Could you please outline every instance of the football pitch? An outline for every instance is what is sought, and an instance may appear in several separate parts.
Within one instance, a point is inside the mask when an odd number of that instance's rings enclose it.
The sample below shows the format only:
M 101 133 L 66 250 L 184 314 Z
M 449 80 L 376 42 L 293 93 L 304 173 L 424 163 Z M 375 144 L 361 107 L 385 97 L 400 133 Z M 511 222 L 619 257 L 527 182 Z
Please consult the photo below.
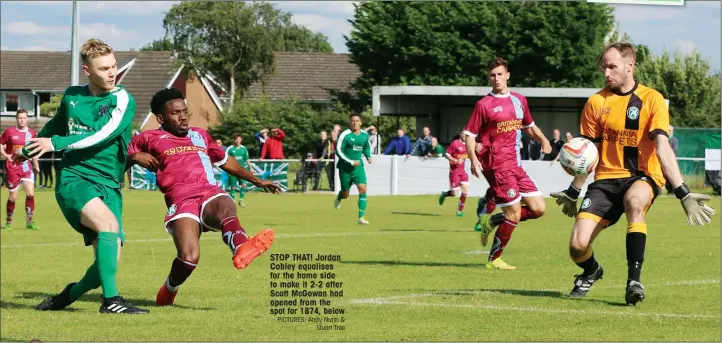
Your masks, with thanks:
M 154 307 L 156 292 L 164 281 L 175 256 L 175 247 L 162 225 L 166 209 L 160 192 L 125 191 L 124 227 L 127 239 L 118 273 L 118 285 L 122 295 L 136 305 L 150 309 L 148 316 L 99 315 L 100 289 L 89 292 L 63 312 L 39 312 L 33 308 L 45 298 L 59 292 L 67 283 L 78 280 L 92 261 L 92 249 L 82 247 L 82 237 L 68 226 L 57 206 L 52 190 L 39 190 L 36 196 L 36 222 L 41 231 L 24 230 L 23 192 L 19 197 L 13 230 L 1 232 L 1 340 L 5 341 L 174 341 L 720 341 L 720 197 L 714 197 L 711 204 L 718 212 L 710 227 L 688 227 L 678 200 L 663 195 L 649 211 L 647 245 L 642 280 L 648 297 L 634 308 L 624 305 L 626 273 L 625 241 L 626 219 L 605 231 L 595 241 L 595 256 L 606 272 L 583 300 L 566 298 L 580 269 L 568 258 L 568 244 L 572 223 L 550 200 L 545 218 L 519 224 L 502 258 L 519 269 L 512 271 L 486 270 L 484 266 L 489 250 L 479 244 L 479 234 L 473 231 L 477 198 L 469 198 L 463 219 L 455 216 L 456 200 L 451 199 L 440 209 L 436 196 L 369 197 L 366 217 L 372 225 L 357 226 L 356 196 L 349 197 L 339 210 L 334 209 L 332 194 L 248 194 L 245 208 L 239 208 L 239 219 L 250 235 L 271 227 L 277 234 L 273 247 L 243 271 L 233 268 L 231 254 L 218 233 L 203 233 L 199 266 L 182 287 L 173 307 Z M 340 255 L 340 261 L 318 262 L 333 266 L 334 279 L 315 279 L 307 282 L 323 281 L 324 287 L 310 291 L 333 291 L 337 296 L 303 298 L 316 303 L 271 306 L 271 301 L 297 298 L 271 296 L 271 292 L 303 288 L 270 287 L 273 282 L 305 280 L 283 280 L 283 274 L 308 273 L 297 268 L 317 264 L 316 255 Z M 2 188 L 0 214 L 4 225 L 6 190 Z M 293 264 L 296 270 L 270 269 Z M 314 261 L 299 261 L 307 255 L 312 254 Z M 333 314 L 324 314 L 324 308 L 336 308 Z M 284 314 L 271 314 L 283 308 Z M 330 270 L 312 270 L 319 274 Z

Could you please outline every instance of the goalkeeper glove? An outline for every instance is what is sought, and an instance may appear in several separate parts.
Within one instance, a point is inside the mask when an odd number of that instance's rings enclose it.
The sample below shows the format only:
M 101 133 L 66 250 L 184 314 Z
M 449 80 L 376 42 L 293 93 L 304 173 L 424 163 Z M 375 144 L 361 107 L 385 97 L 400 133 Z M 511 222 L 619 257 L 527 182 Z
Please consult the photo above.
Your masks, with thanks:
M 691 193 L 687 185 L 683 183 L 683 184 L 675 189 L 674 193 L 677 198 L 681 200 L 681 204 L 687 216 L 688 225 L 691 226 L 695 225 L 698 226 L 703 226 L 711 222 L 711 218 L 715 213 L 715 209 L 705 204 L 704 201 L 708 201 L 711 199 L 709 195 L 695 193 Z
M 569 217 L 575 217 L 577 213 L 577 201 L 579 196 L 580 190 L 574 187 L 573 183 L 568 189 L 560 192 L 554 192 L 550 194 L 553 198 L 556 198 L 556 204 L 562 206 L 562 212 Z

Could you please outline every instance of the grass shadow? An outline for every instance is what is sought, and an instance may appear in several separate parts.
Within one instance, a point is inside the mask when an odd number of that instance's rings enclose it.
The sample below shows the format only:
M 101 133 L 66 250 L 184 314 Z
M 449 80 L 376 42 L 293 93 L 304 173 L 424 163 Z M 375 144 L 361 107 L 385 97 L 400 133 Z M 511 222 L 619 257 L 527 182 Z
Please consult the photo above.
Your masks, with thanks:
M 440 214 L 428 213 L 409 212 L 391 212 L 391 214 L 401 215 L 405 215 L 424 216 L 433 216 L 438 217 L 442 216 Z
M 341 263 L 347 264 L 370 265 L 402 266 L 414 266 L 437 267 L 454 267 L 477 268 L 481 268 L 486 265 L 482 263 L 456 263 L 434 262 L 424 262 L 402 261 L 338 261 Z
M 491 292 L 521 296 L 540 297 L 553 298 L 572 301 L 582 301 L 603 303 L 610 306 L 621 307 L 627 307 L 628 305 L 624 302 L 604 300 L 605 299 L 597 299 L 585 297 L 569 297 L 568 293 L 564 292 L 548 290 L 533 290 L 511 289 L 463 289 L 461 290 L 439 291 L 432 291 L 433 294 L 438 295 L 468 296 L 478 293 Z
M 31 292 L 23 292 L 15 298 L 28 299 L 38 299 L 39 302 L 55 295 L 50 293 L 30 291 Z M 124 297 L 124 299 L 137 306 L 142 307 L 157 307 L 154 299 L 152 300 L 137 298 L 132 298 Z M 93 294 L 85 294 L 75 301 L 78 302 L 88 302 L 100 304 L 102 296 Z M 215 308 L 202 308 L 192 307 L 174 304 L 173 307 L 177 308 L 195 310 L 215 310 Z M 76 310 L 68 308 L 67 310 L 75 311 Z M 34 305 L 29 308 L 35 309 Z

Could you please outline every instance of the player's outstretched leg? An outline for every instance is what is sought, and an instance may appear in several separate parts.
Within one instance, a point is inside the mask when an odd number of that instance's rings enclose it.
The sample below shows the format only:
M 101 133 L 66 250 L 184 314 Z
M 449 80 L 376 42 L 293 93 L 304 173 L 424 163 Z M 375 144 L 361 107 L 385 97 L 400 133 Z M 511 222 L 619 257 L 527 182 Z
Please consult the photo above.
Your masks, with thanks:
M 568 296 L 572 297 L 582 297 L 586 295 L 594 284 L 603 277 L 603 270 L 601 266 L 595 259 L 591 244 L 599 233 L 606 226 L 589 219 L 581 218 L 576 220 L 573 231 L 571 236 L 569 249 L 572 260 L 583 270 L 582 274 L 575 275 L 574 287 Z
M 519 220 L 520 214 L 520 205 L 518 202 L 513 205 L 502 207 L 504 219 L 497 230 L 494 238 L 494 242 L 489 253 L 489 263 L 485 264 L 488 269 L 514 270 L 516 267 L 506 264 L 500 257 L 508 243 L 515 228 Z
M 233 200 L 225 196 L 219 196 L 208 203 L 203 210 L 203 222 L 210 227 L 220 228 L 222 233 L 222 239 L 228 246 L 234 255 L 232 259 L 234 266 L 238 269 L 246 268 L 253 260 L 269 249 L 275 238 L 275 234 L 272 229 L 265 229 L 249 239 L 244 228 L 241 225 L 237 217 L 236 208 Z
M 168 227 L 173 237 L 177 252 L 177 256 L 172 262 L 170 272 L 166 280 L 159 290 L 156 297 L 156 305 L 161 306 L 172 305 L 178 292 L 179 288 L 188 278 L 196 268 L 199 261 L 200 255 L 199 236 L 200 238 L 200 223 L 191 218 L 178 218 L 168 223 Z
M 367 204 L 366 184 L 357 184 L 357 188 L 359 192 L 358 207 L 358 223 L 362 225 L 368 225 L 369 223 L 364 217 L 366 212 Z
M 352 184 L 352 180 L 353 176 L 351 172 L 347 172 L 338 170 L 340 183 L 340 190 L 337 195 L 334 202 L 334 207 L 338 210 L 341 206 L 341 201 L 348 198 L 350 189 Z
M 101 286 L 97 264 L 97 259 L 86 271 L 86 273 L 80 281 L 71 283 L 66 286 L 61 293 L 45 300 L 37 306 L 37 310 L 45 311 L 50 310 L 54 311 L 61 310 L 65 308 L 74 302 L 84 294 Z

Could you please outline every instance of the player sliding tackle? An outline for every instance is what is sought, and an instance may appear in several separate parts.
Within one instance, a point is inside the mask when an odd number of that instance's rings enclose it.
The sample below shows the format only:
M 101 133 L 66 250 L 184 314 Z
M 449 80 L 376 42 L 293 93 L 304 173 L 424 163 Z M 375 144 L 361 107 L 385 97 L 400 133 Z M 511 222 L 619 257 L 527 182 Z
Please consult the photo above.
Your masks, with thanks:
M 461 193 L 457 208 L 457 217 L 463 217 L 463 211 L 468 192 L 469 184 L 469 177 L 465 169 L 465 162 L 468 157 L 464 141 L 465 137 L 464 133 L 460 132 L 449 146 L 445 154 L 445 158 L 449 160 L 450 170 L 449 174 L 450 190 L 441 192 L 439 199 L 439 205 L 442 206 L 446 197 L 455 197 L 457 190 L 461 189 Z
M 634 305 L 645 298 L 644 288 L 640 281 L 647 236 L 646 213 L 665 184 L 665 177 L 669 180 L 687 216 L 688 224 L 701 226 L 710 223 L 715 210 L 702 202 L 711 199 L 706 195 L 692 193 L 684 183 L 668 138 L 669 112 L 662 95 L 655 90 L 637 83 L 634 79 L 636 56 L 635 48 L 630 43 L 616 43 L 607 47 L 599 57 L 597 62 L 606 79 L 607 87 L 589 98 L 583 110 L 580 125 L 580 136 L 597 143 L 600 157 L 595 173 L 595 181 L 590 184 L 577 216 L 577 199 L 587 176 L 576 177 L 567 190 L 550 194 L 561 207 L 564 214 L 576 218 L 571 236 L 569 251 L 572 259 L 584 272 L 575 276 L 575 284 L 569 296 L 584 297 L 596 281 L 602 278 L 603 269 L 595 259 L 591 244 L 602 230 L 616 223 L 624 213 L 627 217 L 626 252 L 628 267 L 625 298 L 627 305 Z
M 367 205 L 366 186 L 366 176 L 362 156 L 365 156 L 368 163 L 372 163 L 370 151 L 369 136 L 365 131 L 361 130 L 361 118 L 359 114 L 354 113 L 349 116 L 349 128 L 340 135 L 337 149 L 337 153 L 340 158 L 337 165 L 341 185 L 341 189 L 337 196 L 334 204 L 336 209 L 340 208 L 341 200 L 348 198 L 351 186 L 355 184 L 359 192 L 358 207 L 358 223 L 364 225 L 370 224 L 364 217 Z
M 499 258 L 508 243 L 518 222 L 541 217 L 545 211 L 545 202 L 541 193 L 522 167 L 518 147 L 521 141 L 521 130 L 525 131 L 533 139 L 542 143 L 542 150 L 546 153 L 551 152 L 551 145 L 539 128 L 534 123 L 525 97 L 520 94 L 509 91 L 507 84 L 510 76 L 506 61 L 500 57 L 488 63 L 488 77 L 493 87 L 491 93 L 478 101 L 465 129 L 467 153 L 471 159 L 473 176 L 479 177 L 483 174 L 490 186 L 496 205 L 502 208 L 503 213 L 489 255 L 489 262 L 486 266 L 491 269 L 516 269 Z M 486 246 L 487 240 L 493 229 L 490 225 L 484 225 L 481 239 L 482 245 Z M 477 152 L 477 144 L 482 145 Z M 527 206 L 522 208 L 521 202 Z
M 218 187 L 213 172 L 212 163 L 230 174 L 276 194 L 281 189 L 270 181 L 260 180 L 240 165 L 235 158 L 230 158 L 205 130 L 189 126 L 188 110 L 183 94 L 174 87 L 157 92 L 151 100 L 151 109 L 162 128 L 146 131 L 131 140 L 126 169 L 135 164 L 156 172 L 159 189 L 163 192 L 168 209 L 165 219 L 165 228 L 172 235 L 177 251 L 177 256 L 172 263 L 170 274 L 158 292 L 155 303 L 160 306 L 173 304 L 179 288 L 195 269 L 199 261 L 200 253 L 199 239 L 202 231 L 221 231 L 223 240 L 234 254 L 232 260 L 236 269 L 243 269 L 270 247 L 274 239 L 274 232 L 269 228 L 249 239 L 238 219 L 233 199 Z

